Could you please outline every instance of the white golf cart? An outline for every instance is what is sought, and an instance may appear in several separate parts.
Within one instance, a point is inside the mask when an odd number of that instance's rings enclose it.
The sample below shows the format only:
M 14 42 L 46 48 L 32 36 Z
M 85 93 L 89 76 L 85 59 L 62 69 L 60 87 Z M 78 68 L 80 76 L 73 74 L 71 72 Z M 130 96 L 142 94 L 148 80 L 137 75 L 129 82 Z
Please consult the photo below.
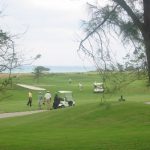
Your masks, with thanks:
M 94 85 L 94 87 L 93 91 L 96 93 L 100 93 L 104 92 L 103 83 L 98 83 L 96 82 L 92 85 Z
M 58 97 L 57 96 L 58 101 L 56 100 L 58 102 L 55 103 L 55 99 L 54 100 L 54 104 L 53 105 L 55 108 L 54 109 L 58 108 L 62 108 L 66 107 L 75 106 L 75 102 L 72 95 L 72 91 L 59 91 L 56 93 Z M 55 107 L 55 104 L 58 105 Z

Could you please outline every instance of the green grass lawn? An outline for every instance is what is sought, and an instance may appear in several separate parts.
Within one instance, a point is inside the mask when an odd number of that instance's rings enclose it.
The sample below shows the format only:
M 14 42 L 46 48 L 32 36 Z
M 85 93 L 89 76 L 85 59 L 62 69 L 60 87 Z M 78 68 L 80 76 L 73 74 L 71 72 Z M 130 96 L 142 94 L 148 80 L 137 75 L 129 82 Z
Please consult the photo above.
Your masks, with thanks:
M 99 76 L 95 74 L 55 74 L 48 77 L 43 77 L 39 83 L 37 83 L 30 77 L 20 78 L 19 82 L 29 84 L 38 85 L 51 91 L 52 95 L 58 90 L 72 90 L 76 101 L 76 106 L 68 108 L 48 111 L 43 113 L 26 116 L 10 118 L 0 119 L 0 150 L 72 150 L 146 150 L 150 149 L 150 141 L 149 143 L 150 135 L 150 105 L 143 104 L 146 101 L 150 101 L 150 89 L 146 86 L 146 82 L 143 80 L 136 81 L 126 86 L 122 92 L 126 100 L 125 102 L 117 102 L 121 92 L 119 92 L 108 94 L 106 96 L 105 102 L 101 104 L 101 94 L 94 94 L 92 90 L 93 86 L 92 85 L 94 81 L 100 81 Z M 0 101 L 0 111 L 2 112 L 23 111 L 30 110 L 26 105 L 28 90 L 15 86 L 6 92 L 7 93 L 2 94 L 3 98 Z M 37 109 L 37 92 L 33 92 L 33 110 Z M 83 91 L 79 91 L 78 86 L 79 81 L 84 85 Z M 68 85 L 68 79 L 72 78 L 72 83 Z

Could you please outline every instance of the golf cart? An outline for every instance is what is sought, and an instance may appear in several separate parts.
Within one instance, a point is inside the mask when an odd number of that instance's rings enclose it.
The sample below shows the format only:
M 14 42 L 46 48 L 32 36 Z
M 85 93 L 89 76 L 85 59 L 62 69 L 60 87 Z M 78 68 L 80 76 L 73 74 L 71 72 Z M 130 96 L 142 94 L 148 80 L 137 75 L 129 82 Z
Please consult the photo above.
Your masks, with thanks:
M 100 93 L 104 92 L 103 83 L 98 83 L 96 82 L 92 85 L 94 85 L 94 87 L 93 91 L 96 93 Z
M 72 95 L 72 91 L 58 91 L 55 96 L 53 105 L 54 109 L 67 107 L 74 106 L 75 106 L 75 102 Z

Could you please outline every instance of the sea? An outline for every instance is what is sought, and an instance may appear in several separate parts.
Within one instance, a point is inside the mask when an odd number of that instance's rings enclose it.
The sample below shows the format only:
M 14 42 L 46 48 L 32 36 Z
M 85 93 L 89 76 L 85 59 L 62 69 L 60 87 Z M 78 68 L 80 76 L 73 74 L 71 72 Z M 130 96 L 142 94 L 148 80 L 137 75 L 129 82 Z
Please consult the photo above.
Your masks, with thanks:
M 94 66 L 43 66 L 50 69 L 50 71 L 48 72 L 53 73 L 80 73 L 85 72 L 94 71 L 96 70 Z M 35 70 L 33 69 L 37 66 L 23 66 L 16 68 L 12 70 L 12 73 L 31 73 Z M 8 71 L 4 72 L 7 73 L 7 72 Z

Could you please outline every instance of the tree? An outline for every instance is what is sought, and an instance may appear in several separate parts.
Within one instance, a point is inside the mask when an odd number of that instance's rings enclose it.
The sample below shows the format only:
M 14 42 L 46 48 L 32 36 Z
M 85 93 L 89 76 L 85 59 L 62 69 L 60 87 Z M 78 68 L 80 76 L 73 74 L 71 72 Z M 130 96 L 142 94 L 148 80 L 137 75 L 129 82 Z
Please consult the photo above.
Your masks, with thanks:
M 101 7 L 100 4 L 100 0 L 99 2 L 98 0 L 96 4 L 88 4 L 91 13 L 90 18 L 89 20 L 85 21 L 84 22 L 84 27 L 86 35 L 85 36 L 81 41 L 79 46 L 79 50 L 81 50 L 86 54 L 87 54 L 92 57 L 95 62 L 95 58 L 96 60 L 96 64 L 98 64 L 97 59 L 101 60 L 104 64 L 100 66 L 106 67 L 106 65 L 110 67 L 113 63 L 111 57 L 112 57 L 110 47 L 110 39 L 113 37 L 119 39 L 120 39 L 124 46 L 128 45 L 132 45 L 137 52 L 140 53 L 144 53 L 146 56 L 147 63 L 144 64 L 147 65 L 148 77 L 150 83 L 150 0 L 109 0 L 106 4 L 105 6 Z M 96 42 L 97 46 L 94 46 Z M 142 48 L 142 52 L 140 51 Z
M 33 72 L 35 80 L 36 78 L 37 80 L 37 82 L 39 82 L 39 78 L 45 73 L 43 72 L 48 72 L 50 69 L 43 66 L 39 66 L 35 67 Z
M 15 46 L 15 42 L 14 41 L 11 37 L 11 36 L 8 35 L 8 33 L 6 33 L 1 30 L 0 31 L 0 72 L 8 71 L 8 80 L 6 78 L 4 82 L 6 83 L 6 81 L 7 80 L 7 83 L 7 84 L 4 85 L 10 84 L 12 88 L 12 77 L 11 79 L 12 70 L 22 65 L 28 64 L 28 65 L 33 63 L 33 62 L 41 57 L 41 55 L 39 54 L 32 58 L 28 59 L 25 60 L 24 57 L 20 56 L 19 57 L 19 52 L 16 52 Z
M 18 53 L 16 50 L 15 40 L 14 40 L 17 36 L 15 35 L 11 36 L 10 33 L 6 32 L 0 28 L 0 73 L 5 71 L 6 72 L 8 73 L 8 77 L 7 77 L 3 80 L 1 80 L 1 85 L 0 90 L 5 89 L 3 88 L 8 86 L 6 85 L 11 85 L 12 88 L 12 70 L 22 65 L 28 65 L 33 63 L 33 62 L 41 57 L 41 55 L 39 54 L 34 57 L 29 58 L 31 59 L 26 59 L 25 60 L 24 55 L 19 55 L 19 51 Z M 0 11 L 0 16 L 2 13 L 2 11 Z
M 12 75 L 12 70 L 22 65 L 28 64 L 28 65 L 33 63 L 33 62 L 41 57 L 41 55 L 39 54 L 32 58 L 28 59 L 25 60 L 24 57 L 20 56 L 19 53 L 20 52 L 16 52 L 15 43 L 15 41 L 14 41 L 12 36 L 11 36 L 7 33 L 2 30 L 0 30 L 0 72 L 4 72 L 4 71 L 8 72 L 8 76 L 6 80 L 5 78 L 4 81 L 2 83 L 2 88 L 7 85 L 10 84 L 12 88 L 12 80 L 11 73 Z
M 13 67 L 17 66 L 16 55 L 14 47 L 14 43 L 10 37 L 11 36 L 6 35 L 8 34 L 6 33 L 1 30 L 0 31 L 0 72 L 2 72 Z
M 11 84 L 12 87 L 11 73 L 12 69 L 13 69 L 20 65 L 19 61 L 17 60 L 19 60 L 17 56 L 17 53 L 15 51 L 14 42 L 11 37 L 12 36 L 7 35 L 9 34 L 7 33 L 2 30 L 0 30 L 0 72 L 6 71 L 7 70 L 9 71 L 8 78 L 7 80 L 6 78 L 2 84 L 3 87 L 3 85 L 7 86 L 7 84 Z

